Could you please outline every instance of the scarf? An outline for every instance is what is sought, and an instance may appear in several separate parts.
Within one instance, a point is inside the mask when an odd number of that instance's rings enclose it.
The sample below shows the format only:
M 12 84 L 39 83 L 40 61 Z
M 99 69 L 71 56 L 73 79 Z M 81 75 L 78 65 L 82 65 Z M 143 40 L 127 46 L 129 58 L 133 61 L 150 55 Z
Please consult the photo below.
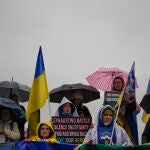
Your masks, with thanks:
M 68 113 L 63 113 L 63 112 L 59 110 L 59 116 L 62 117 L 73 117 L 73 113 L 67 114 Z

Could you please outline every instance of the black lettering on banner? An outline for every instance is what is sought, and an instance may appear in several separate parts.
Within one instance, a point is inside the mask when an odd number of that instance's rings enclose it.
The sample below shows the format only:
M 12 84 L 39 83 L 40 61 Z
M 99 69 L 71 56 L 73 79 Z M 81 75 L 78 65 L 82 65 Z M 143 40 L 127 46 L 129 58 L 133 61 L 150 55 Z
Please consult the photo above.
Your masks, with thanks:
M 89 129 L 91 124 L 91 119 L 92 121 L 91 117 L 52 117 L 52 120 L 57 137 L 57 140 L 62 143 L 68 143 L 81 144 L 83 141 L 85 136 Z

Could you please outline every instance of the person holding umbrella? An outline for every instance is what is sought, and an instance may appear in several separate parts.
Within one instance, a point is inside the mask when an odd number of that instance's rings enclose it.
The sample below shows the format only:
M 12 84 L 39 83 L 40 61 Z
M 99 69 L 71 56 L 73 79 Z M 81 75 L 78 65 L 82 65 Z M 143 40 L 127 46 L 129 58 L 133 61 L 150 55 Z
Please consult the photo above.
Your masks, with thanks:
M 18 124 L 19 130 L 21 135 L 20 140 L 24 140 L 24 126 L 26 122 L 26 120 L 25 116 L 22 118 L 20 118 L 16 117 L 16 121 Z M 24 112 L 25 114 L 26 111 L 24 107 L 25 106 L 23 106 L 19 104 L 18 95 L 16 94 L 12 94 L 10 97 L 10 99 L 16 102 L 17 104 Z
M 77 92 L 75 92 L 72 96 L 72 100 L 77 109 L 78 115 L 82 117 L 92 117 L 90 112 L 88 108 L 84 105 L 83 106 L 83 102 L 81 101 L 83 101 L 83 97 L 81 93 Z
M 0 143 L 10 142 L 15 141 L 20 139 L 20 134 L 17 123 L 13 121 L 13 113 L 11 109 L 6 107 L 1 107 L 0 110 Z
M 129 91 L 129 94 L 127 100 L 127 112 L 130 112 L 134 110 L 135 109 L 136 109 L 136 113 L 139 114 L 141 109 L 140 108 L 140 107 L 137 103 L 136 101 L 135 92 Z M 120 76 L 116 76 L 113 81 L 113 84 L 112 91 L 122 92 L 123 89 L 125 85 L 124 79 Z
M 125 85 L 124 79 L 122 77 L 118 76 L 116 76 L 113 81 L 112 91 L 114 91 L 121 92 L 123 89 Z

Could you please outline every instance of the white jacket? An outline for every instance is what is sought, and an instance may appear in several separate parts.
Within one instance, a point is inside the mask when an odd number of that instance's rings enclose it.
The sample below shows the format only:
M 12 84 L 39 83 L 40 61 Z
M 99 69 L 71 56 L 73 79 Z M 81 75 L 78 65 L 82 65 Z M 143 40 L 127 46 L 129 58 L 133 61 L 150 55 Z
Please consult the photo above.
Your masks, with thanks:
M 98 123 L 100 118 L 102 118 L 102 114 L 103 110 L 104 110 L 109 107 L 109 109 L 111 109 L 114 114 L 114 111 L 112 107 L 108 105 L 104 105 L 106 106 L 101 107 L 99 111 L 95 120 L 94 128 L 90 129 L 89 130 L 87 133 L 83 142 L 84 145 L 85 143 L 86 145 L 87 141 L 92 140 L 92 144 L 98 144 L 97 129 Z M 132 146 L 133 145 L 126 132 L 121 126 L 117 125 L 117 123 L 114 123 L 116 135 L 116 141 L 115 145 L 130 146 Z
M 116 136 L 116 145 L 128 146 L 132 146 L 133 145 L 130 140 L 127 134 L 123 128 L 116 124 L 115 126 Z M 83 142 L 83 144 L 85 144 L 87 140 L 91 139 L 92 140 L 92 144 L 98 144 L 97 137 L 97 129 L 95 128 L 91 129 L 87 132 L 87 133 Z
M 76 106 L 70 101 L 65 97 L 64 96 L 60 104 L 59 105 L 58 109 L 56 111 L 55 116 L 59 116 L 59 111 L 62 106 L 66 103 L 70 103 L 72 106 L 74 110 L 73 115 L 73 117 L 77 117 L 78 115 Z

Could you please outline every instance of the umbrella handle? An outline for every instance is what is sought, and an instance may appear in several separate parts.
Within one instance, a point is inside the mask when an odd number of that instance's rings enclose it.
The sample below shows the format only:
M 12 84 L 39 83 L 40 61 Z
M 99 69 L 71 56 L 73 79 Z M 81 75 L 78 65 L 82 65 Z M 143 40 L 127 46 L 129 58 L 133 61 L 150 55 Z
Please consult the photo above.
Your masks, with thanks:
M 12 81 L 10 87 L 10 92 L 9 96 L 10 98 L 12 94 L 12 90 L 13 80 L 13 75 L 12 77 Z

